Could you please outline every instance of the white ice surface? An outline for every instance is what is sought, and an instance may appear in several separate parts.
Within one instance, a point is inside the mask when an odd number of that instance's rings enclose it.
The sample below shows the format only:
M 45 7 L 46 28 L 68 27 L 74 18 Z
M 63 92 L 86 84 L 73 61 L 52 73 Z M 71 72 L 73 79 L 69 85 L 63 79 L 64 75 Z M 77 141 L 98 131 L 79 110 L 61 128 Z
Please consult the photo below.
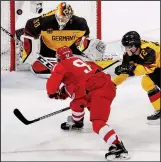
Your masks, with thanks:
M 70 110 L 49 118 L 27 126 L 23 124 L 14 116 L 13 112 L 14 108 L 18 108 L 24 115 L 27 119 L 31 120 L 44 115 L 68 106 L 70 100 L 62 101 L 52 100 L 47 97 L 45 87 L 46 80 L 38 78 L 29 72 L 2 72 L 1 79 L 1 160 L 4 161 L 8 160 L 17 161 L 21 160 L 24 161 L 37 161 L 35 160 L 44 161 L 53 161 L 57 160 L 72 161 L 105 161 L 104 156 L 108 149 L 108 145 L 95 134 L 92 132 L 92 128 L 89 119 L 89 112 L 86 110 L 85 122 L 85 126 L 82 131 L 72 132 L 65 132 L 60 129 L 60 124 L 65 121 L 67 116 L 70 115 Z M 129 161 L 160 161 L 160 127 L 147 125 L 146 117 L 154 111 L 149 101 L 146 92 L 141 88 L 140 77 L 136 77 L 129 79 L 119 87 L 117 89 L 117 95 L 111 107 L 111 113 L 109 123 L 116 131 L 132 157 Z

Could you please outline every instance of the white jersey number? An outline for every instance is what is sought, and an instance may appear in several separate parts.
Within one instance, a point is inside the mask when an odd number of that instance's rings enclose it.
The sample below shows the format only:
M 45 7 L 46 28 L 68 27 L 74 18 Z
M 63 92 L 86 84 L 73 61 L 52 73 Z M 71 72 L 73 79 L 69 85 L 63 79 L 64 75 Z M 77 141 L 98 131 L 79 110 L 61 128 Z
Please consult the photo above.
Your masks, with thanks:
M 88 68 L 83 71 L 86 73 L 90 73 L 88 72 L 92 71 L 91 67 L 81 60 L 80 59 L 76 59 L 78 60 L 73 61 L 73 65 L 77 67 L 84 67 Z

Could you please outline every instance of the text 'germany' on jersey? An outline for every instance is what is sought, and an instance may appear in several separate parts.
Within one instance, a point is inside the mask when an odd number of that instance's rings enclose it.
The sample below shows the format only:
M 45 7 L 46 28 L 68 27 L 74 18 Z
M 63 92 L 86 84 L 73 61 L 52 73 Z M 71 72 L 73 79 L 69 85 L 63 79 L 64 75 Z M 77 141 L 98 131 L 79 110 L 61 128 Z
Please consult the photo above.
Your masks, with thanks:
M 74 15 L 73 16 L 66 25 L 63 30 L 59 30 L 59 26 L 55 17 L 55 12 L 53 11 L 36 18 L 33 18 L 27 21 L 25 29 L 25 32 L 29 35 L 33 37 L 38 38 L 40 34 L 45 45 L 50 49 L 56 51 L 56 49 L 65 45 L 69 47 L 73 45 L 76 41 L 77 40 L 83 36 L 88 35 L 89 35 L 89 29 L 87 23 L 85 19 Z

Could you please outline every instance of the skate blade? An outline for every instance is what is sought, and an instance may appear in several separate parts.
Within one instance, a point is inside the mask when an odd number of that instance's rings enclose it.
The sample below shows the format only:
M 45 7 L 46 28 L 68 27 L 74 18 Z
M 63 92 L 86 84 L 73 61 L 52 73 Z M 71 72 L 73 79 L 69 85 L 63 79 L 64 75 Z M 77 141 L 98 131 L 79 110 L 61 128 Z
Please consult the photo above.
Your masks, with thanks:
M 156 119 L 158 120 L 151 120 L 146 123 L 149 125 L 160 125 L 160 119 Z
M 116 157 L 116 155 L 111 155 L 107 157 L 106 156 L 107 161 L 120 161 L 129 160 L 131 157 L 127 154 L 124 153 L 119 156 L 121 157 Z
M 68 128 L 70 129 L 65 130 L 61 129 L 65 132 L 82 132 L 84 128 Z

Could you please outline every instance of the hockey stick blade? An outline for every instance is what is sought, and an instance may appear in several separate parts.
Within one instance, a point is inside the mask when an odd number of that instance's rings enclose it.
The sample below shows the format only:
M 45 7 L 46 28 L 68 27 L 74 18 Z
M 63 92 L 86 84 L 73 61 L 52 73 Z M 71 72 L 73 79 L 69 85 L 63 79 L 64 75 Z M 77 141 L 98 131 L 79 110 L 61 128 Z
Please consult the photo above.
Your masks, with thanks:
M 20 121 L 26 125 L 28 125 L 36 122 L 47 118 L 60 113 L 66 111 L 70 109 L 70 107 L 67 107 L 62 109 L 51 113 L 38 118 L 30 121 L 26 119 L 18 109 L 14 109 L 14 111 L 13 111 L 15 115 Z
M 22 122 L 26 125 L 33 123 L 31 122 L 33 121 L 28 121 L 22 114 L 18 109 L 14 109 L 14 111 L 13 111 L 16 117 Z

